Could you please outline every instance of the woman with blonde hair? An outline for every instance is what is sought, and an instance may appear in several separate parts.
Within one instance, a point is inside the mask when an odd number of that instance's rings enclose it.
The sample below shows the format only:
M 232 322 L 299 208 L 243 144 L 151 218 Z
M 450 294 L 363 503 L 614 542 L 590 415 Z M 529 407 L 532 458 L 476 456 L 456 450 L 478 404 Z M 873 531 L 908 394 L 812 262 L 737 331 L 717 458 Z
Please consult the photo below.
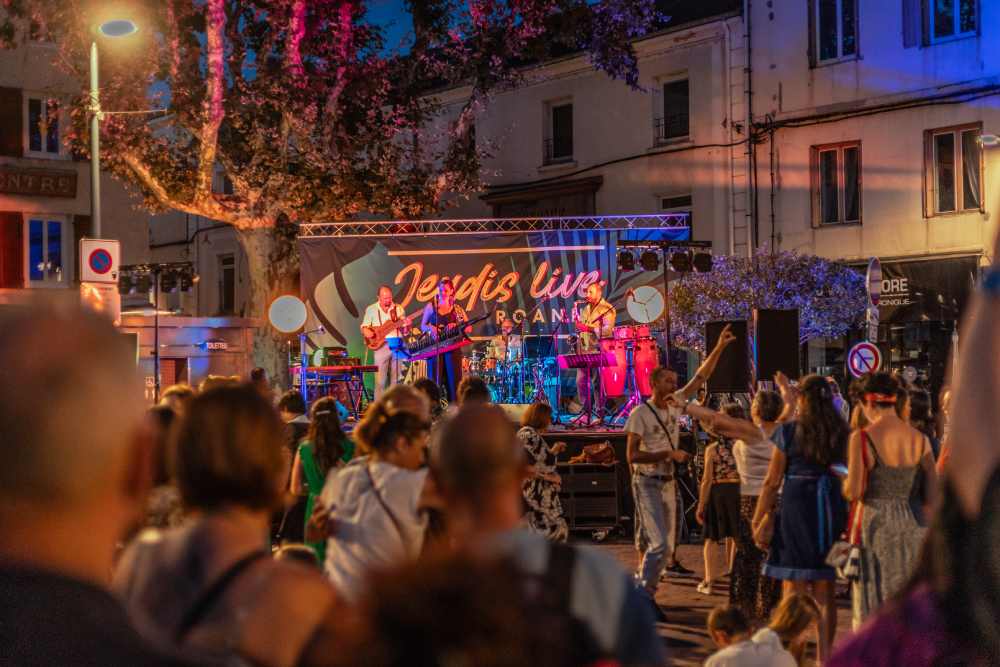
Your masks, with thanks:
M 309 523 L 306 538 L 310 541 L 326 538 L 325 572 L 341 595 L 354 602 L 365 589 L 370 571 L 394 566 L 417 558 L 422 551 L 427 521 L 426 509 L 433 498 L 424 459 L 431 427 L 426 399 L 410 387 L 396 386 L 370 406 L 353 433 L 360 450 L 366 454 L 328 477 Z
M 792 655 L 799 666 L 807 664 L 805 660 L 806 647 L 810 637 L 808 631 L 813 629 L 813 635 L 818 636 L 820 624 L 823 617 L 819 605 L 811 595 L 797 593 L 785 597 L 775 610 L 769 623 L 767 629 L 774 633 L 779 637 L 784 648 Z

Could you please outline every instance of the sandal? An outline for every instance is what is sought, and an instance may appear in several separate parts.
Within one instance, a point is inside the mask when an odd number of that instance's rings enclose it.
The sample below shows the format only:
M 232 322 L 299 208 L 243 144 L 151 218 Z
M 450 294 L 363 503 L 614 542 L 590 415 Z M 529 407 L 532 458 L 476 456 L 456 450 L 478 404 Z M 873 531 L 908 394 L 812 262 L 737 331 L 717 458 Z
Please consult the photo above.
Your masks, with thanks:
M 698 593 L 705 595 L 712 595 L 712 582 L 706 581 L 702 581 L 697 585 L 696 589 Z

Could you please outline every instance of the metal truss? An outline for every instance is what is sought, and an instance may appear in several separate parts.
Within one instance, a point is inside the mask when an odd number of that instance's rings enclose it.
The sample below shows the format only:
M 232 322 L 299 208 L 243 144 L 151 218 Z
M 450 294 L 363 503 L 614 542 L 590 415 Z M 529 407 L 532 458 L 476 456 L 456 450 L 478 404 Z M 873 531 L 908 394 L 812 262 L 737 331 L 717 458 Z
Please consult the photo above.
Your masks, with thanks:
M 690 213 L 665 213 L 659 214 L 548 217 L 526 218 L 435 219 L 379 221 L 355 221 L 300 224 L 299 229 L 299 238 L 346 238 L 403 235 L 428 235 L 495 234 L 515 232 L 534 233 L 561 231 L 664 229 L 685 228 L 690 226 Z

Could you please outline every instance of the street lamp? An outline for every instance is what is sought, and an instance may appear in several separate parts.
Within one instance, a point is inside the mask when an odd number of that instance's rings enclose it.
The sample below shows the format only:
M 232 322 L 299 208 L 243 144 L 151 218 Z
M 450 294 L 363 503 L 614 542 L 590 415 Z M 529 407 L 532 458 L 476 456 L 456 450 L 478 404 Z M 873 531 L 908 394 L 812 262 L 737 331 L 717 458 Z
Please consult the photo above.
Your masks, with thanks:
M 101 238 L 100 175 L 100 144 L 99 127 L 102 114 L 99 97 L 98 53 L 97 43 L 96 39 L 91 42 L 90 55 L 90 102 L 91 176 L 91 238 Z M 135 33 L 138 29 L 135 23 L 125 19 L 117 19 L 103 22 L 97 30 L 104 36 L 111 38 L 124 37 Z

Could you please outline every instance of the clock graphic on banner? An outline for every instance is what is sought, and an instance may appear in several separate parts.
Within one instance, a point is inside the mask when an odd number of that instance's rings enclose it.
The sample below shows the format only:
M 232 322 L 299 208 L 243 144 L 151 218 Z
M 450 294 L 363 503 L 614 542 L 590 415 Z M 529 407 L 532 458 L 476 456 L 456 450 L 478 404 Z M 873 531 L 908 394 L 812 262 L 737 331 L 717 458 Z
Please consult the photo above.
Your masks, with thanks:
M 653 286 L 641 286 L 629 291 L 626 300 L 626 307 L 629 314 L 635 322 L 646 324 L 654 322 L 662 316 L 664 311 L 664 300 L 662 292 Z

